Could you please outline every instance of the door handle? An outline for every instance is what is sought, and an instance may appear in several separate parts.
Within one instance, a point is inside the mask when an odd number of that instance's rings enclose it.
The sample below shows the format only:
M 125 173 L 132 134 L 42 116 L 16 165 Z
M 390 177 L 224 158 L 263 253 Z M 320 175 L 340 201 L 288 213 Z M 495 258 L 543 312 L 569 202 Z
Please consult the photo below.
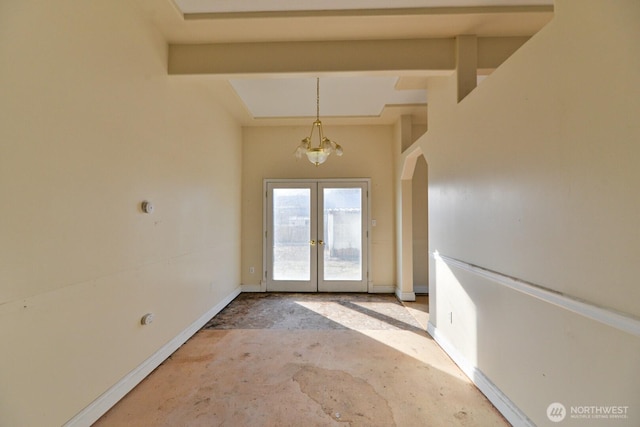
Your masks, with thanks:
M 316 242 L 315 240 L 310 240 L 310 242 L 309 242 L 311 246 L 315 246 Z
M 323 244 L 324 246 L 324 241 L 322 240 L 318 240 L 318 244 L 322 246 Z

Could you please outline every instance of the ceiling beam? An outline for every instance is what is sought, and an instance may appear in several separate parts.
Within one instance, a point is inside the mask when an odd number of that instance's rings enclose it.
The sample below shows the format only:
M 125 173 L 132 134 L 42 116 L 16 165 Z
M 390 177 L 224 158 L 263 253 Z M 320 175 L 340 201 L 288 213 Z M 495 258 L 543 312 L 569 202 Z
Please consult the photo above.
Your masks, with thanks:
M 459 102 L 471 92 L 477 85 L 477 67 L 478 60 L 477 56 L 478 44 L 477 37 L 472 35 L 464 35 L 456 37 L 456 68 L 457 90 L 457 101 Z
M 511 14 L 552 13 L 554 9 L 553 5 L 532 5 L 528 6 L 489 6 L 457 7 L 420 7 L 361 9 L 321 9 L 277 10 L 253 11 L 229 11 L 186 13 L 182 14 L 185 20 L 207 20 L 261 18 L 283 18 L 306 17 L 353 17 L 382 16 L 386 17 L 399 16 L 428 16 L 484 14 Z
M 168 71 L 170 75 L 189 75 L 204 74 L 222 76 L 317 73 L 385 72 L 403 75 L 423 75 L 427 73 L 447 73 L 456 69 L 456 38 L 433 38 L 431 39 L 318 41 L 300 42 L 228 43 L 198 44 L 169 44 Z M 494 69 L 523 44 L 529 37 L 477 37 L 477 67 L 484 69 Z

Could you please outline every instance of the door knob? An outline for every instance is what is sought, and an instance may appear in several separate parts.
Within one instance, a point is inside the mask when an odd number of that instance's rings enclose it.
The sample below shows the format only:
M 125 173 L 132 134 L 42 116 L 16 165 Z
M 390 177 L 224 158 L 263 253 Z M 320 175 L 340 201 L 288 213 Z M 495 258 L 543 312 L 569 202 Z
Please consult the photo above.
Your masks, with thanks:
M 310 242 L 309 242 L 311 246 L 315 246 L 316 242 L 315 240 L 310 240 Z
M 318 244 L 320 245 L 324 245 L 324 241 L 322 240 L 318 240 Z

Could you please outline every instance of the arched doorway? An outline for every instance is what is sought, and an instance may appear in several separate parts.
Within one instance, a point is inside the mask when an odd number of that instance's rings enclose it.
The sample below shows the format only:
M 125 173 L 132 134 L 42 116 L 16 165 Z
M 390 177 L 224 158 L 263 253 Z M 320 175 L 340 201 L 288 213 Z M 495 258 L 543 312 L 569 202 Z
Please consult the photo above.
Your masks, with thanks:
M 427 163 L 424 155 L 420 155 L 416 161 L 415 167 L 412 180 L 412 235 L 413 257 L 413 285 L 414 291 L 417 295 L 429 293 L 429 265 L 428 228 L 428 193 L 427 184 L 428 176 Z
M 428 240 L 428 166 L 421 149 L 417 147 L 405 156 L 402 170 L 400 190 L 401 204 L 399 247 L 400 251 L 399 290 L 399 296 L 404 296 L 403 302 L 425 329 L 429 319 L 429 267 L 431 263 Z
M 404 158 L 400 179 L 399 194 L 398 237 L 398 296 L 403 300 L 411 300 L 416 292 L 424 294 L 428 293 L 429 274 L 428 227 L 428 169 L 426 160 L 420 147 L 414 147 Z

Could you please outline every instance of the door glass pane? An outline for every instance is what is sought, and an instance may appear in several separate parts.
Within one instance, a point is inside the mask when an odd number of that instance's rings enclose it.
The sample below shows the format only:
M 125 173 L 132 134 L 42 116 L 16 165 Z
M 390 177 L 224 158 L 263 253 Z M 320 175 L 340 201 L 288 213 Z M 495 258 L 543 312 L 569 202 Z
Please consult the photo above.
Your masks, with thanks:
M 324 246 L 321 247 L 323 251 L 324 268 L 323 270 L 324 280 L 339 280 L 344 281 L 351 280 L 362 281 L 362 192 L 361 188 L 323 188 L 323 204 Z
M 310 189 L 306 188 L 299 189 L 295 188 L 291 189 L 273 189 L 273 280 L 310 280 L 311 271 L 310 260 L 310 239 L 311 233 L 310 222 Z

